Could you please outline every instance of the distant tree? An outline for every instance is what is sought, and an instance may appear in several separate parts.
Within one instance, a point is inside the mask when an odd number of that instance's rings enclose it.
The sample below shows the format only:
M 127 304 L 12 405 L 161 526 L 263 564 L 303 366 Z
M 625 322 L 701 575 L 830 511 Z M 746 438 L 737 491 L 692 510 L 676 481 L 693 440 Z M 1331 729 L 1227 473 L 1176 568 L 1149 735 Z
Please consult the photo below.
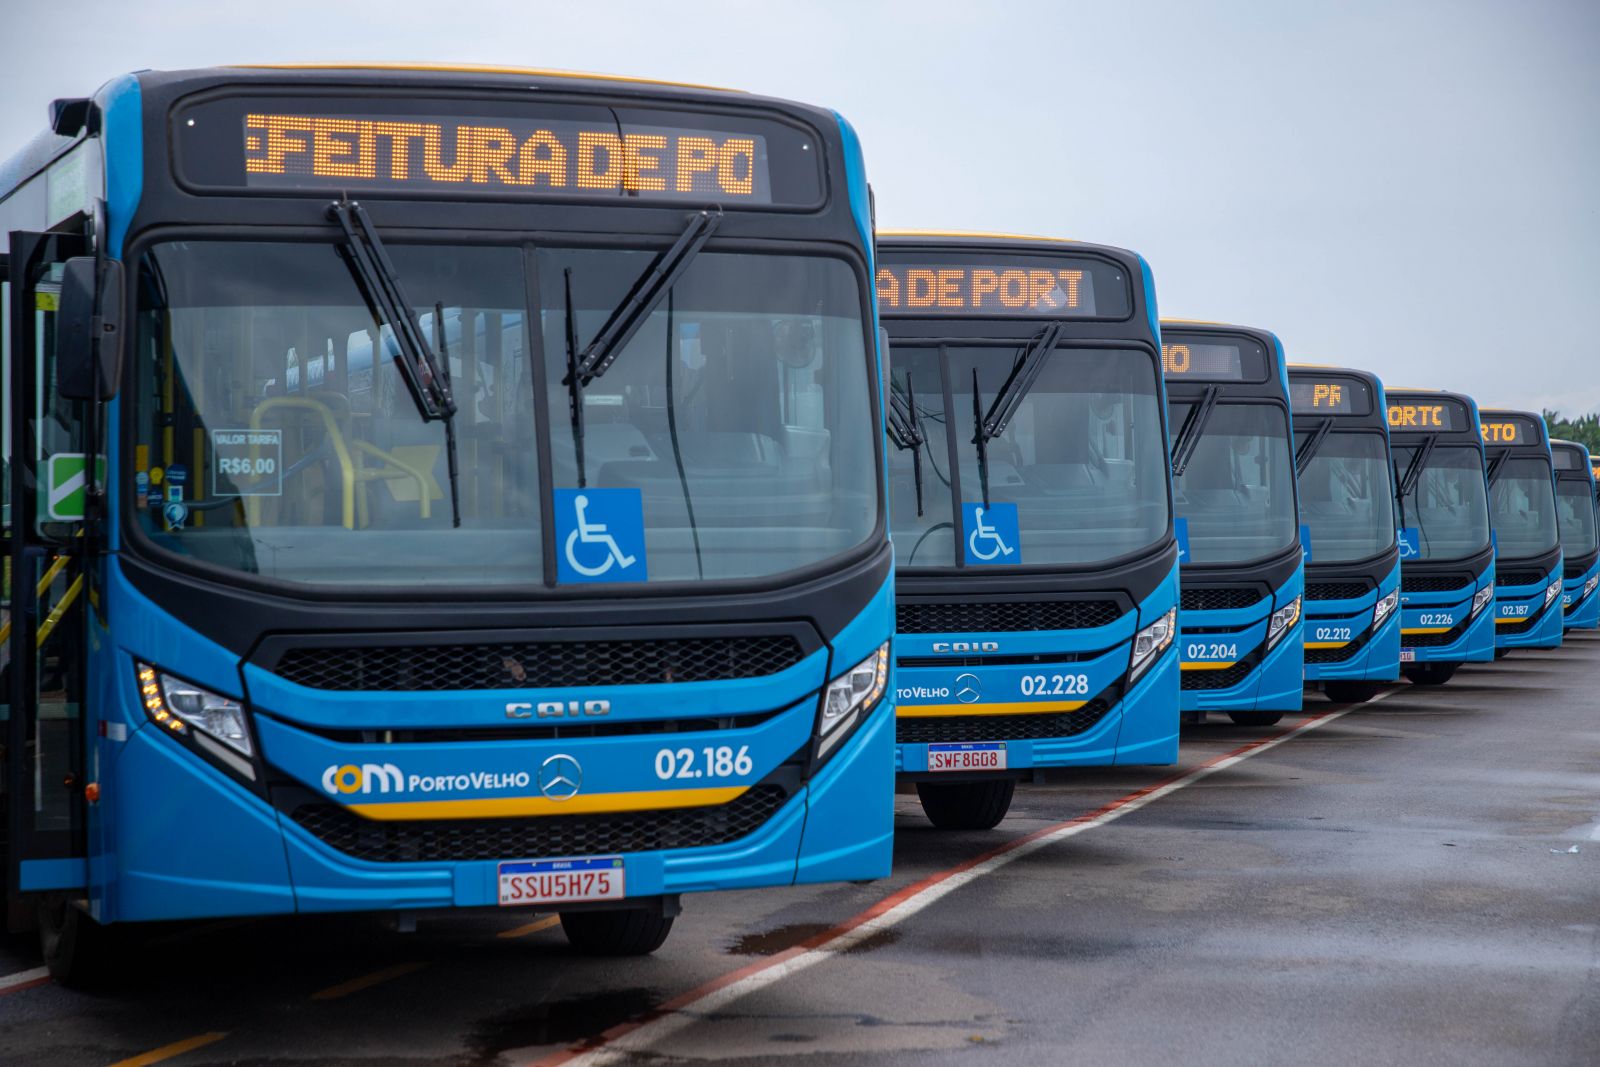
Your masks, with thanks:
M 1600 455 L 1600 411 L 1570 419 L 1561 416 L 1559 412 L 1546 409 L 1543 413 L 1552 437 L 1570 440 L 1584 444 L 1593 455 Z

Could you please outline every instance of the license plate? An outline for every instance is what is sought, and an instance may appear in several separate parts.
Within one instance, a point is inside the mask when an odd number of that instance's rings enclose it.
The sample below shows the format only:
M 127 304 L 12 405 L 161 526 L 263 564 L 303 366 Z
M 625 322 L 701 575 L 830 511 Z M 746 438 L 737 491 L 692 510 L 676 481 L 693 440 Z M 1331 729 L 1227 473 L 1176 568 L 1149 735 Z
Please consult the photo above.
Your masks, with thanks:
M 620 856 L 503 862 L 498 865 L 498 902 L 501 906 L 616 900 L 625 898 L 624 862 Z
M 1408 649 L 1402 648 L 1400 652 L 1400 662 L 1404 663 L 1409 662 L 1414 662 L 1416 658 L 1416 651 L 1413 649 Z
M 1005 770 L 1007 766 L 1006 744 L 1002 742 L 988 743 L 949 743 L 928 745 L 928 768 L 929 772 Z

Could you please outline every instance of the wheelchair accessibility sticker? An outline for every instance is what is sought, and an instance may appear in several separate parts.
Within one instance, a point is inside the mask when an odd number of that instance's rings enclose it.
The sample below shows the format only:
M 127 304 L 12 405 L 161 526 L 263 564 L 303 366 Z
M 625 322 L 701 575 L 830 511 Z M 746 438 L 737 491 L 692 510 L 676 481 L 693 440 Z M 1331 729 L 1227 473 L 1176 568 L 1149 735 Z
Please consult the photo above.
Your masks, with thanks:
M 1398 538 L 1399 557 L 1402 561 L 1420 558 L 1421 547 L 1420 540 L 1420 531 L 1418 527 L 1400 527 Z
M 1018 510 L 1016 503 L 995 503 L 987 507 L 980 503 L 963 502 L 963 516 L 967 536 L 964 548 L 965 563 L 985 565 L 1021 563 Z
M 647 573 L 642 497 L 640 489 L 587 489 L 554 489 L 554 501 L 557 542 L 558 582 L 565 583 L 646 581 Z

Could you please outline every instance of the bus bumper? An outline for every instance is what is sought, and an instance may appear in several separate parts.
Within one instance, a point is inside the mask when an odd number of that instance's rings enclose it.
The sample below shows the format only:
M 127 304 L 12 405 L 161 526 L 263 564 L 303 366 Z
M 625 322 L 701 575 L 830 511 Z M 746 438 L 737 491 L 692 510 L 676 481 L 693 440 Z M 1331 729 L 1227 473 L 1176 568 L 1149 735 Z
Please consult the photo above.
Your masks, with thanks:
M 1349 643 L 1358 647 L 1342 659 L 1312 662 L 1312 647 L 1308 645 L 1304 677 L 1307 682 L 1334 680 L 1374 680 L 1391 681 L 1399 678 L 1401 641 L 1401 611 L 1394 611 L 1374 632 L 1370 627 Z M 1323 618 L 1311 615 L 1306 622 L 1308 632 Z M 1370 608 L 1364 616 L 1370 618 Z
M 1546 597 L 1549 583 L 1559 581 L 1559 566 L 1536 585 L 1511 588 L 1497 587 L 1495 611 L 1496 649 L 1535 648 L 1554 648 L 1560 646 L 1564 627 L 1559 593 L 1554 597 Z
M 1568 630 L 1600 629 L 1600 559 L 1585 574 L 1564 581 L 1562 600 L 1564 616 L 1564 628 Z
M 1494 612 L 1485 607 L 1474 616 L 1470 614 L 1474 596 L 1485 584 L 1481 577 L 1477 583 L 1454 591 L 1406 594 L 1402 610 L 1402 664 L 1444 662 L 1490 662 L 1494 655 Z

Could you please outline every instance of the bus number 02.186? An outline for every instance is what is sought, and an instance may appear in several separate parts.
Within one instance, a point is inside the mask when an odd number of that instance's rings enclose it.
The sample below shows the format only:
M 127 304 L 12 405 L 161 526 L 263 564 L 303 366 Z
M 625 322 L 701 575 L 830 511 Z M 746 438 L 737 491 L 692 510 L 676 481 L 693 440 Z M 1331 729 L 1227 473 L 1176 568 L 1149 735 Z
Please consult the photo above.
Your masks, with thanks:
M 695 779 L 708 777 L 723 778 L 749 775 L 754 767 L 746 744 L 735 751 L 731 746 L 708 746 L 699 750 L 698 756 L 694 749 L 686 747 L 676 749 L 666 748 L 658 750 L 655 759 L 655 772 L 659 779 Z
M 1025 696 L 1068 696 L 1087 695 L 1089 682 L 1087 674 L 1022 675 L 1020 682 L 1021 693 Z

